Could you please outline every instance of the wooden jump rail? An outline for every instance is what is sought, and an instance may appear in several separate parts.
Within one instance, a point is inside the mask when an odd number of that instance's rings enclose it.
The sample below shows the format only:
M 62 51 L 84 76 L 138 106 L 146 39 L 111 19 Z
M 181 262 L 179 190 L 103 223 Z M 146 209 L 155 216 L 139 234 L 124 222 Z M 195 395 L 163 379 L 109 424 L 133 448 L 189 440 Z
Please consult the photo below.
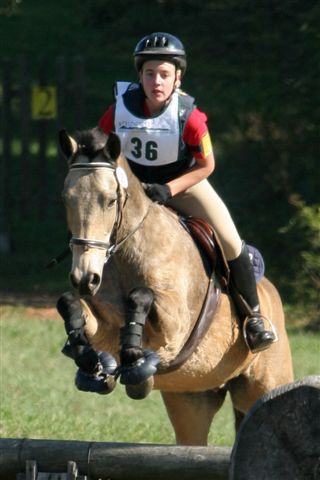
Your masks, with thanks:
M 43 440 L 5 438 L 0 440 L 0 480 L 16 480 L 18 473 L 20 478 L 28 478 L 21 475 L 26 472 L 27 461 L 36 461 L 36 465 L 39 472 L 52 473 L 66 473 L 70 461 L 75 462 L 79 475 L 86 476 L 91 480 L 161 480 L 165 479 L 172 480 L 227 480 L 230 460 L 231 448 L 224 447 L 179 446 L 167 445 L 112 443 L 77 441 Z
M 0 440 L 0 480 L 169 480 L 266 480 L 305 479 L 320 480 L 320 435 L 319 422 L 320 400 L 320 376 L 314 375 L 277 388 L 257 401 L 247 414 L 240 427 L 233 448 L 225 447 L 183 446 L 144 444 L 90 442 L 82 441 L 38 440 L 5 438 Z

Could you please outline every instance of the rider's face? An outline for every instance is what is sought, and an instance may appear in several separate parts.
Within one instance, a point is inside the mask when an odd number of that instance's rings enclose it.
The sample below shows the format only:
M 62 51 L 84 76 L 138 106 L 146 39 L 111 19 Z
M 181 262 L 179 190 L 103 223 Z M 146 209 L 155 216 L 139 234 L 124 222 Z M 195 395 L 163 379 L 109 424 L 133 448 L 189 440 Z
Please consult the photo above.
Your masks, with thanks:
M 159 111 L 163 108 L 170 97 L 175 87 L 180 85 L 180 70 L 176 70 L 176 66 L 171 63 L 158 60 L 150 60 L 145 62 L 140 73 L 140 80 L 147 98 L 147 104 L 152 114 Z

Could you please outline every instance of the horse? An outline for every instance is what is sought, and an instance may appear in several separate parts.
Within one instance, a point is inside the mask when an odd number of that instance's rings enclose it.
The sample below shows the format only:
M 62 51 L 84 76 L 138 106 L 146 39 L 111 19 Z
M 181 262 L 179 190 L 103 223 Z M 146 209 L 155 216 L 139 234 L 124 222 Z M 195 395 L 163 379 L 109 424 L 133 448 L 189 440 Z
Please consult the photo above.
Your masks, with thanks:
M 175 433 L 176 443 L 188 445 L 206 445 L 213 417 L 222 405 L 228 392 L 231 398 L 237 429 L 247 411 L 262 395 L 283 384 L 290 383 L 293 378 L 290 348 L 285 328 L 284 312 L 278 290 L 265 276 L 257 285 L 262 314 L 271 320 L 278 334 L 278 341 L 264 351 L 253 354 L 246 345 L 240 328 L 234 303 L 228 292 L 222 288 L 214 275 L 209 275 L 202 254 L 176 212 L 149 199 L 141 183 L 132 172 L 122 153 L 119 137 L 114 133 L 106 135 L 96 127 L 69 135 L 65 130 L 60 131 L 59 141 L 61 151 L 69 166 L 62 194 L 66 210 L 67 225 L 71 235 L 72 262 L 70 279 L 73 289 L 62 295 L 57 304 L 57 308 L 64 320 L 69 340 L 64 348 L 79 367 L 78 388 L 83 389 L 83 379 L 103 381 L 103 393 L 111 393 L 119 377 L 129 397 L 142 399 L 153 389 L 159 390 Z M 205 309 L 210 321 L 197 343 L 181 361 L 181 355 L 203 310 L 208 293 L 216 298 L 215 307 Z

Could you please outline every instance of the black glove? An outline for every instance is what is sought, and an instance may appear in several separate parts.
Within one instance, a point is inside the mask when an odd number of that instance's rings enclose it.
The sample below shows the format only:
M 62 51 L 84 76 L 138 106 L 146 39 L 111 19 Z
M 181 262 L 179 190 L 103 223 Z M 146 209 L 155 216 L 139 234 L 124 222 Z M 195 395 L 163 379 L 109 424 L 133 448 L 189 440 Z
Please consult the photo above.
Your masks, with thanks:
M 148 197 L 152 199 L 153 201 L 158 203 L 162 205 L 166 203 L 172 196 L 170 189 L 166 184 L 162 185 L 160 184 L 155 183 L 151 184 L 145 184 L 144 188 Z

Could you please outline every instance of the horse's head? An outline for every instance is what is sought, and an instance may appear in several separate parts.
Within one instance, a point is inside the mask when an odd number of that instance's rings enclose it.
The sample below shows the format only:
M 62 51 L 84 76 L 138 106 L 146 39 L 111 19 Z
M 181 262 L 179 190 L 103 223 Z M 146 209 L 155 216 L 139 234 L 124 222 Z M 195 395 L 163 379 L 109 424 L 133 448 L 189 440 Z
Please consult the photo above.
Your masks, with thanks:
M 100 287 L 104 263 L 108 257 L 121 215 L 121 209 L 126 197 L 127 177 L 125 172 L 117 163 L 120 153 L 120 139 L 113 133 L 107 136 L 97 128 L 91 130 L 79 132 L 72 137 L 63 130 L 59 135 L 61 149 L 69 165 L 69 172 L 66 178 L 62 195 L 66 209 L 68 227 L 72 235 L 70 243 L 73 255 L 72 268 L 70 274 L 71 282 L 81 295 L 94 295 Z

